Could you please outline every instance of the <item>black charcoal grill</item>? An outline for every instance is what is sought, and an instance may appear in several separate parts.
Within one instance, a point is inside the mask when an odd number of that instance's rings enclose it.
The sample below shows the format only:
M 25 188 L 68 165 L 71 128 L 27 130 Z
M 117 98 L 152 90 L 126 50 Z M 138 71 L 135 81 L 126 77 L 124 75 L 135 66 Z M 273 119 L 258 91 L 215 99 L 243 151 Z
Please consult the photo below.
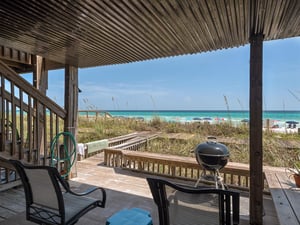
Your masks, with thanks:
M 195 155 L 198 163 L 208 170 L 213 171 L 222 169 L 227 164 L 229 157 L 229 152 L 228 148 L 224 145 L 220 143 L 213 141 L 208 141 L 198 145 L 195 150 Z
M 199 179 L 198 180 L 195 186 L 199 186 L 198 185 L 201 179 L 210 180 L 214 180 L 217 188 L 220 186 L 224 189 L 224 185 L 221 178 L 219 174 L 219 170 L 226 166 L 227 163 L 229 158 L 229 151 L 227 147 L 223 144 L 216 142 L 216 139 L 212 140 L 212 138 L 209 138 L 209 140 L 205 142 L 200 144 L 196 147 L 194 151 L 197 162 L 204 168 L 203 173 Z M 206 170 L 211 171 L 211 175 L 207 175 Z

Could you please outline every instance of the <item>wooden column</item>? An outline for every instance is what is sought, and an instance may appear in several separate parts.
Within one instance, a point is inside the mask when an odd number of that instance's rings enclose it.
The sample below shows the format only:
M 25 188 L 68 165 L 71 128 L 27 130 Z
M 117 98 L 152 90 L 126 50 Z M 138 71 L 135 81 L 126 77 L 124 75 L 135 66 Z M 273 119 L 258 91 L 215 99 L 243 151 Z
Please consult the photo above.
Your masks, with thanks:
M 77 123 L 78 101 L 78 68 L 73 66 L 67 65 L 65 67 L 65 109 L 67 112 L 67 117 L 65 121 L 64 127 L 64 131 L 71 132 L 74 137 L 76 141 L 77 127 Z M 75 175 L 74 165 L 71 172 L 70 177 L 74 177 L 78 175 L 76 173 Z M 69 151 L 72 151 L 74 146 L 72 146 L 70 142 L 68 147 Z
M 254 35 L 250 37 L 250 225 L 263 225 L 263 169 L 262 163 L 263 161 L 262 130 L 262 76 L 263 54 L 263 35 Z
M 38 160 L 40 157 L 40 153 L 42 152 L 44 156 L 44 160 L 43 164 L 47 163 L 45 158 L 48 156 L 46 143 L 45 138 L 45 132 L 44 121 L 46 118 L 45 111 L 42 105 L 38 104 L 39 103 L 34 103 L 35 106 L 37 111 L 35 124 L 34 127 L 34 131 L 35 135 L 33 136 L 37 138 L 37 140 L 34 140 L 34 149 L 38 151 L 36 156 Z M 45 60 L 43 57 L 39 56 L 35 56 L 34 62 L 33 81 L 33 86 L 37 88 L 39 91 L 45 95 L 47 91 L 48 87 L 48 70 L 46 70 Z
M 46 69 L 45 59 L 40 56 L 36 56 L 35 69 L 33 75 L 33 83 L 36 88 L 41 92 L 45 95 L 48 88 L 48 72 Z

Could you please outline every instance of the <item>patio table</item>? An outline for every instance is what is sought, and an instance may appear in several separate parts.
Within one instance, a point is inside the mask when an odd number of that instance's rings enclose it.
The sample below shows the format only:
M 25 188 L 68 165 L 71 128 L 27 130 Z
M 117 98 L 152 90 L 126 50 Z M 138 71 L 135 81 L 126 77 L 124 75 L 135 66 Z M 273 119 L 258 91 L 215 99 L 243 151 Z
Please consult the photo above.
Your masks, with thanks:
M 296 186 L 290 178 L 288 173 L 280 171 L 265 171 L 265 175 L 272 197 L 276 210 L 279 221 L 281 225 L 300 225 L 300 188 L 297 188 Z

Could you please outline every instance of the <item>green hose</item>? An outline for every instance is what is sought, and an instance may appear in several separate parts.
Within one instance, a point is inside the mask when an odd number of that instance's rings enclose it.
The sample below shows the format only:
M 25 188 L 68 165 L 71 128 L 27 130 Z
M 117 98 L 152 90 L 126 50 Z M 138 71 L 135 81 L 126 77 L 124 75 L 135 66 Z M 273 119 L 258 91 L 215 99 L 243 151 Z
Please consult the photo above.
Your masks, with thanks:
M 74 137 L 72 133 L 68 132 L 60 132 L 55 136 L 51 142 L 50 151 L 51 149 L 51 165 L 53 168 L 57 164 L 61 162 L 63 162 L 67 164 L 67 169 L 68 170 L 63 173 L 61 173 L 61 176 L 64 177 L 68 176 L 74 163 L 75 163 L 76 157 L 76 142 Z M 63 143 L 57 151 L 57 154 L 55 154 L 55 150 L 59 139 L 63 134 L 64 140 L 63 138 Z M 68 145 L 67 138 L 65 137 L 69 137 L 73 145 L 73 150 L 69 152 L 68 149 Z M 62 152 L 58 152 L 62 150 L 61 147 L 63 147 L 63 155 Z M 63 156 L 62 159 L 61 157 L 60 159 L 61 155 Z

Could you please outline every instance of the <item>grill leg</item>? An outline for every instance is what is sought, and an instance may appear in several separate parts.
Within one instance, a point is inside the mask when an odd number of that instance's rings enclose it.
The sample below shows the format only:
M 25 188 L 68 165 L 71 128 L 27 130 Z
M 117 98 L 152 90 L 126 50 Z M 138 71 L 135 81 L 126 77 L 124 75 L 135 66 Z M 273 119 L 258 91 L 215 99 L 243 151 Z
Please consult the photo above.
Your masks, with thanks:
M 215 172 L 214 170 L 214 174 L 215 186 L 217 190 L 219 187 L 219 178 L 217 174 L 218 174 L 217 169 Z
M 217 189 L 222 188 L 223 190 L 227 189 L 227 188 L 226 184 L 225 186 L 222 178 L 220 175 L 219 170 L 214 170 L 213 172 L 213 176 L 209 177 L 212 178 L 209 180 L 215 182 L 215 188 Z M 204 180 L 208 180 L 206 174 L 206 170 L 203 170 L 199 178 L 195 184 L 194 187 L 198 187 L 199 184 L 202 179 Z
M 202 179 L 202 178 L 206 176 L 206 170 L 203 170 L 201 174 L 194 187 L 198 187 L 199 183 Z
M 228 186 L 224 185 L 223 179 L 220 175 L 219 170 L 216 170 L 215 172 L 216 184 L 216 188 L 220 187 L 224 190 L 228 188 L 226 187 Z

